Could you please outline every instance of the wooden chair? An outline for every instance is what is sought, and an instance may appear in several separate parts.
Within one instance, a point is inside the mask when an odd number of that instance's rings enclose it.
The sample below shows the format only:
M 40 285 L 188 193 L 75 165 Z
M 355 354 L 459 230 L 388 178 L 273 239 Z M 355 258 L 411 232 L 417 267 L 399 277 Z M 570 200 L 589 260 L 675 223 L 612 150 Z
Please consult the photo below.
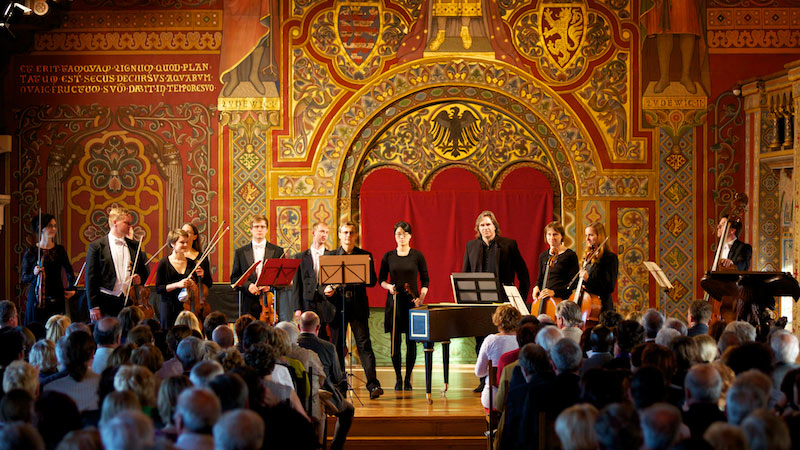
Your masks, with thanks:
M 487 415 L 488 439 L 487 444 L 489 450 L 492 450 L 494 445 L 494 436 L 499 420 L 493 404 L 494 398 L 494 388 L 498 388 L 497 367 L 494 366 L 492 360 L 488 360 L 487 365 L 487 382 L 489 385 L 489 411 Z

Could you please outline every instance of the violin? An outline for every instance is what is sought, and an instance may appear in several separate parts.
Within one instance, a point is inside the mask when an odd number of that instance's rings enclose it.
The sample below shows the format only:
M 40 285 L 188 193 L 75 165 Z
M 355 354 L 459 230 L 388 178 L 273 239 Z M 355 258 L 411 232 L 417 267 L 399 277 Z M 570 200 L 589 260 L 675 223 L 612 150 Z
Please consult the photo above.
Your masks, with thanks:
M 583 286 L 584 281 L 579 272 L 575 276 L 579 280 L 576 288 L 569 298 L 569 301 L 579 304 L 581 311 L 581 316 L 584 328 L 593 326 L 599 323 L 599 317 L 602 307 L 602 301 L 598 295 L 590 293 Z M 600 250 L 608 240 L 608 236 L 602 243 L 595 247 L 590 247 L 590 252 L 587 252 L 582 263 L 582 270 L 586 270 L 588 274 L 594 268 L 598 261 L 600 256 Z
M 270 290 L 263 293 L 259 298 L 260 303 L 262 308 L 261 313 L 259 320 L 264 322 L 269 325 L 273 325 L 277 323 L 277 312 L 275 306 L 275 296 L 274 291 Z
M 129 278 L 131 281 L 126 292 L 125 304 L 127 305 L 130 299 L 132 306 L 136 306 L 143 312 L 143 318 L 148 319 L 155 317 L 155 311 L 149 301 L 150 295 L 149 289 L 142 285 L 133 285 L 132 280 L 141 252 L 142 240 L 143 236 L 140 236 L 134 261 L 129 267 Z
M 555 320 L 555 315 L 556 305 L 562 301 L 562 298 L 552 297 L 544 297 L 540 294 L 533 302 L 531 306 L 531 313 L 537 315 L 546 314 Z M 543 289 L 548 288 L 548 284 L 550 272 L 556 261 L 558 256 L 558 252 L 551 254 L 548 259 L 546 265 L 545 273 L 542 285 Z
M 711 267 L 710 272 L 736 270 L 736 267 L 728 268 L 720 267 L 720 262 L 723 248 L 732 224 L 741 222 L 744 211 L 747 207 L 748 199 L 746 194 L 736 193 L 732 204 L 730 213 L 721 233 L 717 243 L 715 254 Z M 720 321 L 731 322 L 737 320 L 736 307 L 736 296 L 724 296 L 720 299 L 713 298 L 707 291 L 704 295 L 704 299 L 712 304 L 712 316 L 709 325 Z M 707 278 L 704 276 L 703 281 Z
M 185 311 L 190 311 L 202 322 L 206 316 L 212 312 L 211 307 L 205 300 L 208 295 L 208 287 L 204 284 L 199 276 L 196 272 L 197 270 L 229 229 L 229 227 L 222 228 L 226 223 L 223 221 L 213 236 L 209 245 L 195 262 L 195 266 L 188 276 L 196 278 L 190 288 L 187 288 L 188 296 L 183 305 Z

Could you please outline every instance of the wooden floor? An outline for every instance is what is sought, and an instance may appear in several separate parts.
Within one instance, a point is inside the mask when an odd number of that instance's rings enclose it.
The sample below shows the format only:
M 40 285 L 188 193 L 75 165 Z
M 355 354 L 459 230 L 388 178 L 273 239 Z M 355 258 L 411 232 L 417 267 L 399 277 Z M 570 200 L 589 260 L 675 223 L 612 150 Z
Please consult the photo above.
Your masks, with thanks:
M 486 428 L 485 416 L 480 401 L 480 395 L 471 391 L 479 384 L 471 365 L 455 365 L 450 368 L 450 384 L 444 398 L 441 392 L 443 385 L 443 370 L 441 366 L 433 366 L 432 404 L 428 403 L 425 393 L 425 380 L 424 367 L 416 367 L 412 376 L 413 391 L 394 391 L 395 375 L 392 367 L 379 367 L 376 371 L 385 395 L 370 401 L 362 368 L 354 364 L 352 382 L 356 399 L 351 392 L 349 398 L 355 407 L 355 419 L 344 448 L 351 449 L 375 449 L 379 448 L 406 449 L 486 449 L 486 439 L 483 434 Z M 328 428 L 330 436 L 334 423 L 331 419 Z

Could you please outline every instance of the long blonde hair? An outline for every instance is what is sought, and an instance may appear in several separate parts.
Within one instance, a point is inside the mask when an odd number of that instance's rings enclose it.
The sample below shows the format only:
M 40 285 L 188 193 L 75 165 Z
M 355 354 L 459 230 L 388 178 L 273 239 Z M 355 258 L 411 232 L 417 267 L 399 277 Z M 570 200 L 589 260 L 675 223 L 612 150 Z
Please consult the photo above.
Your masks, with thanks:
M 598 245 L 604 241 L 607 236 L 606 231 L 604 225 L 600 222 L 594 222 L 590 224 L 585 228 L 592 228 L 596 234 L 597 238 Z M 604 253 L 606 245 L 604 245 L 598 250 L 592 258 L 591 263 L 595 263 L 601 258 Z M 594 250 L 594 249 L 586 245 L 584 252 L 582 260 L 585 261 Z

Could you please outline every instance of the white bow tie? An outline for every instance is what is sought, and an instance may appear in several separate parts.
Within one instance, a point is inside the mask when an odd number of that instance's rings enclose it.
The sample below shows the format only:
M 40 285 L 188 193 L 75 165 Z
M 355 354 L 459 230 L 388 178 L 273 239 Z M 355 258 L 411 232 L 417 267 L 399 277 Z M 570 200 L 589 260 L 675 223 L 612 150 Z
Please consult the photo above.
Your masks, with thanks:
M 125 240 L 123 239 L 115 239 L 114 241 L 116 245 L 121 245 L 125 246 L 126 244 Z
M 253 248 L 256 249 L 265 249 L 265 244 L 253 244 Z

